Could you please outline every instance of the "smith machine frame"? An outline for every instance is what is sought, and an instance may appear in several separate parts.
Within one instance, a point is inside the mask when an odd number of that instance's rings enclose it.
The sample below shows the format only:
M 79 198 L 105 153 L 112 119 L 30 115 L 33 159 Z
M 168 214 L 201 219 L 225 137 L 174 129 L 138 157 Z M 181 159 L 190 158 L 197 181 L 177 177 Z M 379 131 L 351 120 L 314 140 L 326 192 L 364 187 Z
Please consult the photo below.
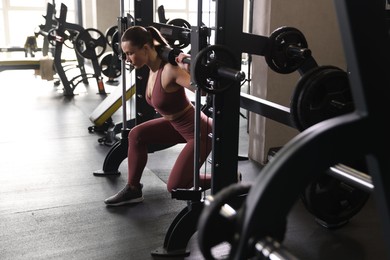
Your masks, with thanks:
M 390 127 L 386 124 L 387 112 L 387 103 L 390 96 L 390 91 L 388 87 L 390 80 L 386 67 L 372 65 L 390 61 L 389 37 L 383 0 L 369 1 L 344 0 L 335 1 L 335 5 L 347 61 L 349 69 L 349 75 L 355 107 L 355 111 L 320 123 L 304 131 L 282 148 L 274 160 L 263 168 L 264 174 L 259 175 L 255 181 L 256 189 L 250 190 L 245 202 L 245 207 L 240 223 L 240 238 L 233 246 L 229 259 L 247 259 L 254 250 L 250 245 L 256 245 L 257 254 L 265 256 L 269 259 L 277 255 L 287 255 L 285 248 L 274 246 L 273 240 L 277 240 L 277 236 L 273 237 L 283 225 L 288 213 L 304 187 L 313 179 L 332 165 L 344 161 L 364 157 L 374 185 L 374 191 L 386 246 L 390 249 L 390 193 L 389 189 L 390 181 L 388 175 L 390 168 L 387 151 L 390 143 L 389 135 Z M 254 237 L 258 238 L 258 242 L 250 240 Z M 300 173 L 295 175 L 291 179 L 291 173 Z M 272 237 L 271 241 L 264 236 Z M 274 218 L 279 215 L 279 219 Z
M 238 150 L 240 94 L 240 82 L 234 82 L 230 87 L 223 92 L 213 95 L 213 122 L 211 168 L 212 178 L 211 189 L 211 193 L 214 194 L 229 185 L 237 182 Z M 179 213 L 171 224 L 166 234 L 163 247 L 159 248 L 152 252 L 152 256 L 169 256 L 188 255 L 189 253 L 186 249 L 188 242 L 197 229 L 197 223 L 203 207 L 200 194 L 196 190 L 182 191 L 179 190 L 172 193 L 172 197 L 174 198 L 188 201 L 188 205 Z M 243 11 L 243 3 L 241 0 L 231 1 L 227 5 L 225 1 L 216 1 L 216 12 L 217 16 L 216 25 L 216 44 L 223 45 L 232 51 L 233 56 L 237 63 L 233 69 L 240 70 L 241 64 L 241 50 L 237 48 L 242 44 L 237 42 L 238 36 L 242 31 Z M 198 1 L 198 25 L 191 28 L 191 56 L 194 57 L 200 51 L 203 46 L 202 37 L 198 34 L 201 30 L 202 1 Z M 229 19 L 229 17 L 235 17 L 235 19 Z M 192 71 L 195 66 L 191 66 Z M 192 78 L 195 73 L 191 73 Z

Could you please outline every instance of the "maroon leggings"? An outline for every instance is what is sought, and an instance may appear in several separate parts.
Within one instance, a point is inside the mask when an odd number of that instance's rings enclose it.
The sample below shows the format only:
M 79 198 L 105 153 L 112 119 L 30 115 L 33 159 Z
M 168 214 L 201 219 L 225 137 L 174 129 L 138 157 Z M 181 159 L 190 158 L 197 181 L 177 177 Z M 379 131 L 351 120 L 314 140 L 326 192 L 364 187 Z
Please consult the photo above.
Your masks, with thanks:
M 136 126 L 132 128 L 129 134 L 128 163 L 128 184 L 138 186 L 148 159 L 148 144 L 171 144 L 186 143 L 183 149 L 180 153 L 172 169 L 168 179 L 167 188 L 169 192 L 177 188 L 189 188 L 193 187 L 194 168 L 194 120 L 195 112 L 192 106 L 185 114 L 174 120 L 170 121 L 163 118 L 152 119 Z M 211 150 L 211 139 L 207 136 L 212 130 L 212 119 L 209 119 L 205 114 L 201 113 L 201 134 L 200 157 L 200 165 L 201 167 Z M 211 179 L 209 174 L 200 174 L 200 186 L 204 189 L 210 188 Z

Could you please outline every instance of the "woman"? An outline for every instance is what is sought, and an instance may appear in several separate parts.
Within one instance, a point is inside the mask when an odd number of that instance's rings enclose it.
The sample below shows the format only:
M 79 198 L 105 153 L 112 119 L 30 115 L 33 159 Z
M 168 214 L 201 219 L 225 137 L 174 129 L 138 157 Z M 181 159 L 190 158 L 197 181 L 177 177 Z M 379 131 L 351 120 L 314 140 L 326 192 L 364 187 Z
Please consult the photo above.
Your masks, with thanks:
M 136 69 L 146 66 L 150 69 L 145 95 L 146 100 L 162 117 L 150 120 L 138 125 L 131 129 L 128 140 L 128 178 L 126 186 L 116 194 L 108 198 L 104 201 L 107 205 L 114 206 L 139 202 L 143 201 L 142 186 L 140 180 L 147 162 L 148 144 L 169 144 L 186 143 L 178 157 L 171 171 L 167 184 L 168 192 L 178 188 L 193 188 L 194 162 L 194 123 L 195 111 L 194 107 L 186 95 L 185 88 L 194 90 L 190 83 L 190 77 L 187 64 L 181 63 L 184 55 L 180 55 L 176 59 L 179 66 L 175 66 L 162 60 L 159 54 L 159 48 L 169 45 L 156 28 L 150 27 L 132 26 L 125 31 L 121 40 L 121 47 L 126 57 L 126 62 L 130 62 Z M 203 164 L 211 150 L 211 141 L 208 135 L 212 129 L 212 120 L 201 112 L 201 136 L 200 165 Z M 200 179 L 200 186 L 204 189 L 209 189 L 211 180 L 209 175 L 201 174 Z

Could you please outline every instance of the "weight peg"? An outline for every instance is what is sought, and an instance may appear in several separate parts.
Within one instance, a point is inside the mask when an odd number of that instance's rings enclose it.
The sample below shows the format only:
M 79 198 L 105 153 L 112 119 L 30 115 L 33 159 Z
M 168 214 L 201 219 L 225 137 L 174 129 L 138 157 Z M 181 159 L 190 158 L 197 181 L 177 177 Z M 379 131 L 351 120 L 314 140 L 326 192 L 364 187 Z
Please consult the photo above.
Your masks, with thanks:
M 98 58 L 103 55 L 106 49 L 107 42 L 103 34 L 98 30 L 93 28 L 90 28 L 80 31 L 76 38 L 75 43 L 75 47 L 77 52 L 83 57 L 89 59 L 93 59 Z
M 278 73 L 285 74 L 291 73 L 297 70 L 302 65 L 306 58 L 310 57 L 311 53 L 304 35 L 298 29 L 291 27 L 284 26 L 279 28 L 272 32 L 268 39 L 267 47 L 268 46 L 265 56 L 265 59 L 269 67 L 273 70 Z

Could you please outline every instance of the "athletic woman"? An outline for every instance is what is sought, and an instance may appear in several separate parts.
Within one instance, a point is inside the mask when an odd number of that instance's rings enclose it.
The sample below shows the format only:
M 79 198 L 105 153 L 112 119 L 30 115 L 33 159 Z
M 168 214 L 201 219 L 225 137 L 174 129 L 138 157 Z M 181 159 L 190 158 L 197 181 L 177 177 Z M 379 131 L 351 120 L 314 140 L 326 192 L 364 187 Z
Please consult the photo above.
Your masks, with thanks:
M 146 65 L 149 69 L 149 75 L 145 95 L 146 100 L 162 117 L 144 122 L 132 128 L 128 137 L 128 177 L 126 186 L 116 194 L 103 201 L 108 205 L 113 206 L 136 203 L 143 201 L 142 185 L 140 181 L 147 162 L 149 144 L 171 144 L 186 143 L 179 155 L 170 173 L 167 184 L 168 192 L 178 188 L 187 189 L 193 187 L 194 163 L 194 126 L 195 108 L 186 95 L 185 88 L 195 91 L 191 85 L 188 65 L 181 62 L 185 55 L 180 55 L 175 59 L 179 66 L 175 66 L 162 60 L 158 53 L 162 46 L 168 46 L 167 42 L 156 28 L 150 27 L 132 26 L 125 31 L 121 39 L 121 47 L 126 57 L 126 61 L 138 69 Z M 211 142 L 208 135 L 212 130 L 212 120 L 202 112 L 200 123 L 201 133 L 200 140 L 201 146 L 199 162 L 201 166 L 211 151 Z M 204 189 L 209 189 L 211 180 L 210 175 L 200 174 L 200 186 Z

